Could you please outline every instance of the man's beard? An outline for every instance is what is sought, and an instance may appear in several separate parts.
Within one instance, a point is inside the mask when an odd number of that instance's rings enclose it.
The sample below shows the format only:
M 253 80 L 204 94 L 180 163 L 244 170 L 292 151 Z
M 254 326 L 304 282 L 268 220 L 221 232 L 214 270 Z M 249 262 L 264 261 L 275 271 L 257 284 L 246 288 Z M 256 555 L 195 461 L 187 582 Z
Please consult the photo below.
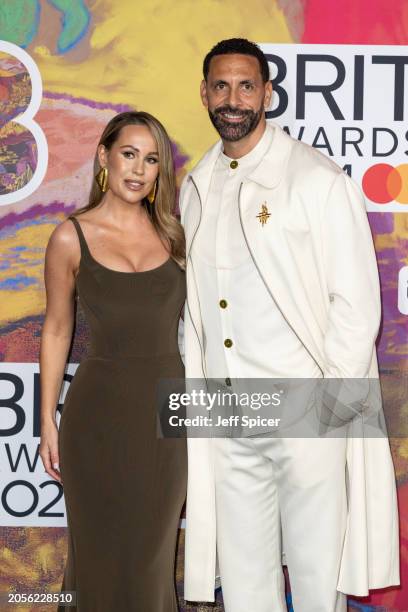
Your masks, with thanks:
M 264 111 L 263 106 L 256 112 L 249 110 L 237 109 L 228 105 L 218 108 L 213 111 L 207 110 L 211 121 L 221 138 L 225 141 L 239 141 L 255 130 L 263 115 Z M 243 121 L 237 124 L 229 122 L 223 118 L 221 113 L 227 113 L 239 116 L 243 116 L 245 117 Z

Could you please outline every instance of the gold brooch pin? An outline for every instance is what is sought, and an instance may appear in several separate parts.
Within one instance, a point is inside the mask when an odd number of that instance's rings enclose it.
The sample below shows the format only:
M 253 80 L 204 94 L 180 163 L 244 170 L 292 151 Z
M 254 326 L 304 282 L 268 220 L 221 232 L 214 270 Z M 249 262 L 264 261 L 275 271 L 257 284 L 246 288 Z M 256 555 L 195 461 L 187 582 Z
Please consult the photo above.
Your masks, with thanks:
M 261 207 L 261 211 L 257 216 L 257 217 L 260 221 L 261 225 L 264 226 L 268 220 L 268 219 L 271 215 L 268 211 L 268 207 L 267 209 L 266 201 Z

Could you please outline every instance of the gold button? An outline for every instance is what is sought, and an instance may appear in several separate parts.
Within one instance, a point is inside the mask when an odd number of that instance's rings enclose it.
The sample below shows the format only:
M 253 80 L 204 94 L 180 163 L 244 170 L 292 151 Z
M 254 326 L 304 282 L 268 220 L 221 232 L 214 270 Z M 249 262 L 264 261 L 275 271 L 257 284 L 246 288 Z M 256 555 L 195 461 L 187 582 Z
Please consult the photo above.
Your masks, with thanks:
M 223 300 L 220 300 L 219 304 L 221 308 L 225 309 L 227 306 L 227 301 L 225 299 L 221 299 Z
M 232 160 L 230 163 L 230 168 L 232 169 L 236 169 L 238 166 L 238 162 L 236 160 Z
M 227 338 L 228 339 L 225 339 L 224 343 L 225 347 L 229 348 L 232 347 L 233 343 L 232 340 Z
M 228 376 L 226 379 L 225 377 L 225 383 L 227 386 L 231 386 L 231 380 Z

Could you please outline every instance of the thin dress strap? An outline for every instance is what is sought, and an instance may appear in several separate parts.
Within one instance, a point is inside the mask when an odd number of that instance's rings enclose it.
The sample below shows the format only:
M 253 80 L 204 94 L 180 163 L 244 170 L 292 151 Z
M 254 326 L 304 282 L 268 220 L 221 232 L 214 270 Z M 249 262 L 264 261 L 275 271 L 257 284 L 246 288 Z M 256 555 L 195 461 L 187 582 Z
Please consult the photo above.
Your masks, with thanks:
M 69 216 L 68 219 L 72 221 L 75 228 L 76 229 L 80 244 L 81 252 L 81 256 L 85 256 L 83 255 L 89 256 L 90 252 L 80 224 L 77 219 L 73 216 Z

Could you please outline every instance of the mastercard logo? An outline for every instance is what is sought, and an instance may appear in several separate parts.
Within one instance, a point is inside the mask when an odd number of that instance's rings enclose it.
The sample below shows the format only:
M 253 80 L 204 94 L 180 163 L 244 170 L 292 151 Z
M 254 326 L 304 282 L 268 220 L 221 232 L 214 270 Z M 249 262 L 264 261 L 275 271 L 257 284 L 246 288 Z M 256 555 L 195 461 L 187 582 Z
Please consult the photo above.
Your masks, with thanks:
M 363 190 L 367 198 L 378 204 L 386 204 L 393 201 L 403 204 L 408 204 L 408 164 L 402 164 L 396 167 L 383 163 L 379 163 L 368 168 L 363 177 L 362 182 Z

